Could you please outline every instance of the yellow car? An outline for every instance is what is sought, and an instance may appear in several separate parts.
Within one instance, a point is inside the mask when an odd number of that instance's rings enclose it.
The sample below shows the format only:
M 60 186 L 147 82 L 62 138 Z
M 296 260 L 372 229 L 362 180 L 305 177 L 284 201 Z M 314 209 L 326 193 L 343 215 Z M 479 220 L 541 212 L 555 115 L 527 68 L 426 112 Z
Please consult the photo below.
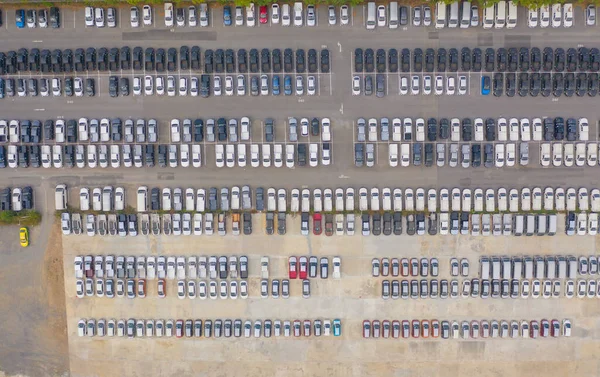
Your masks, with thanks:
M 20 243 L 22 247 L 27 247 L 29 244 L 29 238 L 28 229 L 24 227 L 23 226 L 20 230 L 19 235 L 20 233 Z

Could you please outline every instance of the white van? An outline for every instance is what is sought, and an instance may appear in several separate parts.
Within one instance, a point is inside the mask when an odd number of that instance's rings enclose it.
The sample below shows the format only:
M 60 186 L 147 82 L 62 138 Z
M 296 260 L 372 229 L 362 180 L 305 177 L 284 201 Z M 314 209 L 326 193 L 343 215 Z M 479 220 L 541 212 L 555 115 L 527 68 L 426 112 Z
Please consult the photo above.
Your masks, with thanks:
M 450 7 L 448 25 L 449 28 L 457 28 L 459 25 L 459 3 L 456 1 L 449 5 L 451 6 Z
M 500 1 L 496 4 L 495 21 L 495 28 L 497 29 L 504 28 L 506 21 L 506 1 Z
M 577 261 L 576 257 L 572 256 L 568 256 L 567 258 L 568 262 L 568 278 L 571 279 L 575 279 L 578 272 L 578 268 Z
M 436 29 L 441 29 L 445 27 L 446 25 L 446 17 L 447 7 L 445 3 L 443 2 L 438 2 L 436 5 L 436 10 L 435 14 L 436 18 L 436 23 L 435 25 Z
M 147 201 L 148 188 L 145 186 L 141 186 L 138 188 L 137 195 L 137 211 L 140 212 L 145 212 L 148 210 Z
M 391 1 L 389 5 L 389 21 L 388 25 L 390 29 L 394 29 L 398 28 L 398 23 L 399 23 L 398 19 L 398 15 L 399 11 L 398 3 L 394 1 Z
M 516 236 L 522 236 L 524 231 L 524 215 L 520 214 L 517 214 L 514 219 L 514 224 L 513 229 L 515 237 Z
M 543 279 L 545 276 L 545 266 L 544 259 L 540 256 L 536 256 L 534 257 L 535 265 L 535 278 L 538 279 Z
M 547 215 L 541 214 L 539 215 L 538 216 L 538 222 L 537 220 L 538 225 L 537 230 L 537 234 L 538 236 L 542 236 L 546 235 L 547 229 L 548 218 Z
M 536 226 L 536 216 L 532 214 L 528 214 L 527 216 L 526 227 L 526 236 L 533 236 L 535 232 Z
M 467 28 L 470 26 L 471 22 L 471 3 L 468 1 L 463 1 L 462 3 L 462 7 L 460 24 L 460 28 Z
M 547 235 L 552 236 L 553 236 L 556 234 L 557 226 L 557 215 L 553 214 L 552 214 L 548 216 L 548 224 Z
M 112 211 L 113 191 L 113 187 L 111 186 L 106 186 L 103 188 L 102 203 L 102 211 L 107 212 L 108 212 Z
M 516 27 L 517 23 L 517 5 L 512 1 L 508 1 L 507 6 L 508 10 L 507 12 L 508 18 L 507 25 L 506 25 L 508 29 L 512 29 Z
M 484 29 L 490 29 L 492 28 L 494 24 L 495 10 L 495 6 L 493 5 L 488 7 L 484 8 L 484 15 L 482 25 Z
M 502 279 L 511 279 L 512 273 L 512 265 L 511 260 L 509 257 L 505 256 L 506 257 L 502 257 Z
M 501 275 L 501 263 L 500 258 L 496 257 L 492 257 L 492 264 L 491 268 L 492 278 L 494 280 L 499 280 Z
M 556 277 L 556 261 L 554 257 L 549 255 L 546 259 L 546 278 L 551 279 L 555 279 Z
M 533 278 L 533 260 L 531 257 L 527 256 L 528 257 L 524 257 L 524 278 L 529 280 Z
M 366 29 L 369 30 L 374 30 L 376 25 L 376 6 L 375 2 L 368 2 L 367 7 L 367 14 Z
M 68 201 L 68 195 L 67 186 L 64 184 L 60 184 L 56 186 L 55 191 L 55 209 L 58 211 L 63 211 L 67 209 Z
M 482 280 L 488 280 L 490 275 L 490 265 L 489 258 L 487 257 L 482 257 L 480 260 L 481 270 L 480 275 Z
M 512 263 L 512 279 L 520 279 L 522 278 L 523 268 L 523 263 L 521 258 L 519 257 L 514 257 Z

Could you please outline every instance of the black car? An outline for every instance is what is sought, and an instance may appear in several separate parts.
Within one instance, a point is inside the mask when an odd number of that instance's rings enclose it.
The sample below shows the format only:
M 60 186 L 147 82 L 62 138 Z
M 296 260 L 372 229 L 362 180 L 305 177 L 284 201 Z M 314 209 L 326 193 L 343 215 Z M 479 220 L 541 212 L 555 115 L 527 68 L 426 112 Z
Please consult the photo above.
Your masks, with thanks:
M 545 71 L 552 71 L 554 64 L 554 51 L 551 47 L 547 47 L 543 49 L 542 60 L 542 69 Z
M 502 96 L 503 92 L 504 84 L 504 77 L 502 73 L 495 73 L 493 79 L 493 84 L 494 82 L 493 88 L 494 96 L 498 97 Z
M 413 68 L 412 68 L 414 72 L 421 72 L 423 69 L 423 51 L 419 48 L 417 48 L 413 50 Z
M 156 50 L 155 61 L 155 68 L 157 72 L 161 73 L 165 71 L 165 50 L 161 48 L 160 48 Z
M 173 72 L 177 70 L 177 50 L 174 48 L 169 48 L 167 55 L 167 69 L 169 72 Z M 222 71 L 223 70 L 219 71 L 222 72 Z
M 22 208 L 26 210 L 28 210 L 33 209 L 34 205 L 33 192 L 32 188 L 29 186 L 27 186 L 22 189 L 22 195 L 21 199 L 22 203 Z
M 201 97 L 206 98 L 210 95 L 210 75 L 206 74 L 202 74 L 200 78 L 200 95 Z
M 189 61 L 189 48 L 186 46 L 182 46 L 180 47 L 179 60 L 179 65 L 180 69 L 185 70 L 189 69 L 190 68 Z M 229 51 L 233 54 L 233 50 L 227 50 Z
M 29 162 L 32 167 L 37 168 L 41 166 L 40 163 L 40 146 L 38 145 L 32 145 L 28 147 L 27 146 L 29 153 Z
M 153 48 L 149 47 L 150 48 L 146 48 L 144 56 L 145 56 L 144 60 L 145 64 L 145 70 L 148 71 L 153 71 L 155 68 L 155 51 Z
M 507 71 L 510 72 L 514 72 L 518 69 L 519 63 L 519 57 L 518 50 L 513 47 L 508 49 L 507 66 Z
M 356 48 L 354 54 L 354 71 L 359 73 L 363 72 L 364 68 L 363 51 L 361 48 Z M 287 70 L 286 68 L 286 72 L 291 72 Z
M 372 95 L 373 91 L 373 79 L 372 75 L 366 75 L 365 78 L 364 94 L 368 96 Z
M 357 143 L 354 145 L 355 165 L 358 167 L 362 167 L 364 163 L 365 147 L 366 146 L 362 143 Z
M 450 131 L 449 130 L 450 126 L 449 125 L 449 120 L 446 118 L 441 118 L 439 122 L 439 137 L 440 139 L 445 140 L 449 138 Z
M 43 128 L 44 128 L 43 132 L 44 140 L 47 141 L 54 140 L 54 122 L 51 120 L 45 120 Z
M 439 48 L 437 52 L 437 71 L 440 72 L 445 72 L 446 70 L 447 58 L 447 54 L 446 49 L 442 48 Z
M 318 119 L 316 118 L 311 119 L 310 130 L 312 136 L 319 136 L 320 132 L 320 123 Z
M 524 47 L 522 47 L 519 51 L 519 68 L 521 72 L 528 72 L 530 67 L 530 58 L 529 49 Z
M 435 69 L 435 52 L 432 47 L 425 50 L 425 72 L 433 72 Z
M 429 167 L 433 166 L 434 158 L 434 147 L 432 143 L 425 143 L 425 161 L 424 163 L 426 167 Z
M 294 71 L 294 55 L 292 49 L 288 48 L 287 47 L 284 51 L 284 72 L 289 73 L 295 72 Z M 360 62 L 361 72 L 362 70 L 362 50 L 360 49 L 356 49 L 361 51 L 360 52 Z M 238 61 L 239 59 L 239 51 L 238 53 Z M 356 60 L 356 56 L 355 54 L 355 58 Z M 356 55 L 356 50 L 355 52 Z
M 471 119 L 469 118 L 463 118 L 462 121 L 462 140 L 468 142 L 470 142 L 472 139 L 473 128 Z
M 131 55 L 129 46 L 125 46 L 120 49 L 119 59 L 120 65 L 122 70 L 127 70 L 131 69 Z
M 562 73 L 556 73 L 552 75 L 553 83 L 553 95 L 556 97 L 561 97 L 564 91 L 564 77 Z
M 377 50 L 376 59 L 376 67 L 377 73 L 385 73 L 386 71 L 386 53 L 384 49 L 379 49 Z
M 217 121 L 217 140 L 220 141 L 226 141 L 227 139 L 227 123 L 225 118 L 218 118 Z
M 118 95 L 119 88 L 118 87 L 118 77 L 116 76 L 110 76 L 109 81 L 109 95 L 112 97 L 117 97 Z
M 119 65 L 120 60 L 119 53 L 119 49 L 115 48 L 111 48 L 108 55 L 108 66 L 109 70 L 114 72 L 115 71 L 119 70 Z
M 42 130 L 42 123 L 38 120 L 34 120 L 31 122 L 31 126 L 30 137 L 31 143 L 36 143 L 36 144 L 41 142 Z
M 272 54 L 272 69 L 274 73 L 279 73 L 282 71 L 282 67 L 281 50 L 279 49 L 273 49 Z M 226 55 L 226 66 L 227 64 L 227 53 Z M 323 72 L 323 65 L 321 69 Z M 233 58 L 233 53 L 232 56 Z M 323 64 L 323 59 L 322 62 Z
M 64 162 L 65 166 L 70 168 L 74 166 L 74 161 L 75 155 L 74 146 L 70 145 L 65 145 L 64 147 L 63 154 Z
M 17 70 L 20 71 L 27 71 L 28 69 L 28 50 L 24 48 L 22 48 L 18 50 L 17 55 Z
M 300 143 L 297 148 L 298 150 L 297 161 L 299 166 L 304 166 L 306 165 L 307 157 L 307 148 L 306 144 L 302 143 Z
M 193 136 L 194 142 L 202 142 L 203 140 L 203 133 L 204 124 L 202 119 L 195 119 L 193 125 L 194 123 Z
M 554 124 L 552 118 L 545 118 L 543 122 L 543 135 L 544 141 L 553 141 L 554 139 Z
M 598 91 L 599 81 L 598 74 L 596 73 L 589 73 L 587 77 L 588 81 L 587 82 L 588 88 L 587 90 L 588 96 L 593 97 L 597 95 Z
M 381 235 L 381 215 L 378 213 L 374 213 L 372 219 L 373 219 L 372 224 L 373 222 L 372 229 L 372 234 L 377 236 Z
M 509 97 L 514 97 L 514 96 L 516 92 L 516 74 L 514 73 L 507 73 L 505 74 L 506 84 L 506 95 Z
M 167 146 L 161 143 L 158 147 L 158 163 L 159 167 L 166 167 L 167 158 L 168 150 Z
M 153 167 L 154 165 L 154 145 L 150 144 L 146 144 L 144 147 L 145 151 L 144 156 L 145 154 L 145 161 L 146 167 Z
M 428 141 L 436 141 L 437 137 L 437 120 L 434 118 L 430 118 L 428 119 L 427 128 L 427 137 Z
M 393 48 L 388 51 L 388 68 L 389 72 L 394 73 L 398 72 L 398 51 L 394 48 Z
M 402 233 L 402 216 L 401 212 L 394 212 L 393 217 L 393 231 L 395 235 L 401 235 Z
M 502 72 L 506 71 L 507 59 L 507 52 L 505 48 L 500 48 L 497 50 L 496 57 L 496 70 L 500 72 Z
M 542 63 L 541 56 L 541 52 L 539 48 L 535 47 L 531 49 L 530 60 L 530 69 L 535 72 L 539 72 L 541 68 L 541 61 Z
M 20 126 L 20 142 L 23 143 L 30 143 L 31 123 L 29 120 L 22 120 Z
M 387 236 L 387 235 L 391 235 L 392 231 L 392 217 L 391 213 L 387 212 L 383 214 L 383 234 Z
M 98 50 L 97 57 L 97 66 L 98 70 L 102 72 L 108 70 L 108 50 L 105 48 L 101 48 Z
M 321 67 L 321 73 L 329 73 L 330 71 L 329 53 L 329 49 L 324 49 L 322 50 L 321 51 L 320 59 Z
M 62 70 L 65 72 L 73 72 L 74 68 L 73 57 L 73 53 L 71 49 L 65 49 L 62 54 Z
M 598 72 L 600 69 L 600 50 L 597 48 L 592 48 L 589 53 L 590 55 L 589 69 L 593 72 Z
M 0 195 L 0 210 L 5 211 L 11 210 L 11 203 L 12 205 L 11 196 L 11 192 L 10 188 L 6 188 L 4 189 L 3 189 Z
M 418 166 L 422 165 L 421 164 L 422 158 L 422 149 L 423 147 L 421 143 L 417 143 L 413 145 L 413 165 Z
M 479 167 L 481 164 L 481 146 L 478 144 L 473 144 L 471 148 L 472 156 L 472 166 L 475 167 Z
M 261 66 L 261 72 L 264 73 L 270 73 L 271 71 L 271 57 L 269 49 L 265 48 L 261 50 L 261 56 L 260 60 Z M 313 72 L 317 71 L 316 70 L 316 50 L 312 49 L 310 50 L 309 51 L 309 72 Z M 314 52 L 314 57 L 313 70 L 311 71 L 311 50 Z
M 407 73 L 405 72 L 410 72 L 410 63 L 411 59 L 410 50 L 406 48 L 403 48 L 401 52 L 401 71 Z
M 493 49 L 491 48 L 487 48 L 485 54 L 485 71 L 488 72 L 493 72 L 494 70 L 495 53 Z
M 458 65 L 459 61 L 458 54 L 458 50 L 454 48 L 450 48 L 448 52 L 448 70 L 451 72 L 457 72 L 458 70 Z
M 373 50 L 369 48 L 365 50 L 364 58 L 365 66 L 365 72 L 370 73 L 374 72 L 375 68 L 375 54 Z
M 540 74 L 536 72 L 531 74 L 530 75 L 530 82 L 529 95 L 533 97 L 536 97 L 539 93 L 541 89 L 541 81 Z
M 564 139 L 565 129 L 564 118 L 560 117 L 556 117 L 554 120 L 554 139 L 560 141 Z
M 566 133 L 566 137 L 567 141 L 573 141 L 577 140 L 577 121 L 573 118 L 568 118 L 567 120 Z
M 485 144 L 484 147 L 484 165 L 487 169 L 488 168 L 492 167 L 494 164 L 494 149 L 492 144 Z
M 62 62 L 62 52 L 60 49 L 56 49 L 52 52 L 51 57 L 51 63 L 52 69 L 54 73 L 58 73 L 62 72 L 62 67 L 63 69 Z
M 194 46 L 191 48 L 190 59 L 190 65 L 192 70 L 199 70 L 201 62 L 200 61 L 200 54 L 201 54 L 199 46 Z M 238 53 L 241 51 L 244 49 L 240 49 Z M 242 73 L 241 71 L 240 69 L 240 73 Z
M 60 12 L 58 7 L 51 7 L 49 11 L 49 22 L 51 27 L 55 29 L 60 27 L 61 23 L 60 18 Z
M 275 136 L 275 127 L 274 120 L 271 118 L 267 118 L 264 125 L 265 129 L 265 140 L 268 142 L 274 142 Z
M 581 97 L 586 95 L 588 84 L 587 75 L 584 73 L 578 73 L 576 79 L 576 95 Z
M 153 211 L 159 211 L 160 209 L 161 200 L 160 195 L 160 189 L 156 187 L 155 187 L 151 189 L 150 202 L 150 209 Z
M 436 235 L 437 233 L 437 226 L 438 222 L 437 213 L 433 212 L 431 212 L 428 217 L 428 234 L 431 235 Z
M 143 54 L 143 50 L 142 48 L 138 46 L 133 49 L 132 60 L 133 69 L 137 71 L 142 70 L 144 65 L 143 64 L 144 59 Z M 152 57 L 152 63 L 153 61 L 153 55 Z
M 220 73 L 224 72 L 225 67 L 224 66 L 224 52 L 222 49 L 218 49 L 214 51 L 213 59 L 214 69 L 215 73 Z
M 66 138 L 67 142 L 72 143 L 78 142 L 77 141 L 77 123 L 75 120 L 71 119 L 66 121 Z
M 385 96 L 385 75 L 383 74 L 376 74 L 376 97 L 381 98 Z
M 574 48 L 570 48 L 567 50 L 566 57 L 566 68 L 568 72 L 575 72 L 577 69 L 577 60 L 578 62 L 577 56 L 577 52 Z
M 110 124 L 111 126 L 111 137 L 112 141 L 121 141 L 122 137 L 122 124 L 121 119 L 117 118 L 113 118 L 115 119 L 112 119 Z
M 488 117 L 485 121 L 485 127 L 486 127 L 485 131 L 485 135 L 486 141 L 495 141 L 496 139 L 496 127 L 494 119 Z
M 482 69 L 482 52 L 480 48 L 474 48 L 472 51 L 472 61 L 471 70 L 476 72 L 480 72 Z
M 407 227 L 407 235 L 411 235 L 411 236 L 415 234 L 416 230 L 415 215 L 413 214 L 409 214 L 406 219 Z
M 119 80 L 119 90 L 121 95 L 125 96 L 129 96 L 129 78 L 125 77 L 121 77 Z
M 563 72 L 565 68 L 565 53 L 564 49 L 560 48 L 557 48 L 554 52 L 554 70 L 559 72 Z
M 529 91 L 530 82 L 529 81 L 529 75 L 526 73 L 519 73 L 518 80 L 518 90 L 519 96 L 523 97 L 528 95 Z
M 210 74 L 213 73 L 214 69 L 213 60 L 213 54 L 214 56 L 213 50 L 209 49 L 206 49 L 204 53 L 204 70 L 206 74 Z
M 545 72 L 541 74 L 541 94 L 543 97 L 547 97 L 551 94 L 552 88 L 552 83 L 551 74 L 546 72 Z
M 566 74 L 565 75 L 565 88 L 564 95 L 568 97 L 572 97 L 574 93 L 575 95 L 576 86 L 576 82 L 575 78 L 574 73 L 568 73 Z
M 38 48 L 34 48 L 29 51 L 28 58 L 28 67 L 30 71 L 34 72 L 38 72 L 40 68 L 39 65 L 40 52 Z
M 86 95 L 92 97 L 90 96 L 95 96 L 95 82 L 93 78 L 87 78 L 86 81 Z
M 472 64 L 472 57 L 471 50 L 467 47 L 465 47 L 461 49 L 461 69 L 463 72 L 467 72 L 471 70 Z
M 299 73 L 304 73 L 306 69 L 305 62 L 305 52 L 303 49 L 299 49 L 297 50 L 296 51 L 296 72 Z

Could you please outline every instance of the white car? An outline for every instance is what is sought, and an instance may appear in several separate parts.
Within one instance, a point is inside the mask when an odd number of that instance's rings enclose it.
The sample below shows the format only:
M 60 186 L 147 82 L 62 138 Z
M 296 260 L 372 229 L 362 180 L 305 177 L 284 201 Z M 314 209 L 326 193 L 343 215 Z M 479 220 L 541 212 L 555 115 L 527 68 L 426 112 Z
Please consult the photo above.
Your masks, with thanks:
M 172 119 L 170 126 L 171 142 L 175 143 L 179 143 L 181 140 L 180 123 L 178 119 Z
M 152 25 L 152 9 L 150 5 L 144 5 L 143 8 L 142 12 L 142 16 L 143 22 L 145 26 L 149 26 Z
M 537 8 L 535 9 L 529 9 L 528 14 L 528 27 L 533 28 L 537 27 L 538 25 L 538 10 Z
M 560 4 L 555 4 L 553 5 L 552 6 L 552 12 L 551 25 L 553 28 L 560 27 L 562 23 L 563 16 L 562 15 L 562 5 Z
M 271 9 L 271 23 L 274 24 L 279 24 L 280 18 L 280 9 L 278 4 L 272 4 Z
M 495 165 L 498 169 L 499 168 L 503 167 L 505 163 L 505 145 L 503 144 L 495 144 Z
M 352 83 L 352 94 L 355 95 L 360 95 L 361 93 L 361 80 L 360 76 L 353 76 Z
M 348 5 L 342 5 L 340 8 L 340 24 L 345 25 L 349 24 L 350 18 L 349 8 Z
M 458 84 L 458 93 L 459 95 L 463 95 L 467 94 L 468 88 L 468 81 L 466 76 L 462 75 L 461 74 L 458 78 L 459 83 Z
M 269 144 L 263 144 L 262 147 L 262 163 L 263 167 L 270 167 L 271 165 L 271 145 Z
M 377 9 L 377 23 L 378 27 L 382 27 L 386 26 L 387 21 L 386 20 L 386 6 L 382 5 L 379 5 Z
M 420 91 L 420 76 L 414 75 L 411 79 L 411 94 L 414 95 L 418 95 Z
M 235 166 L 235 146 L 232 144 L 227 144 L 225 148 L 225 163 L 227 167 L 231 168 Z
M 400 79 L 399 88 L 400 86 L 399 91 L 401 95 L 405 95 L 408 94 L 409 86 L 408 79 L 409 78 L 405 76 L 401 76 Z
M 131 7 L 130 10 L 130 24 L 132 28 L 136 28 L 139 27 L 139 9 L 136 7 Z
M 588 119 L 586 118 L 581 118 L 578 120 L 578 124 L 579 140 L 582 141 L 588 141 L 589 137 L 589 126 Z
M 430 75 L 424 75 L 423 78 L 423 93 L 424 95 L 428 95 L 431 94 L 432 88 L 432 79 Z
M 497 122 L 497 133 L 498 141 L 506 141 L 507 139 L 508 133 L 508 129 L 507 122 L 505 118 L 499 118 Z
M 316 167 L 318 164 L 318 144 L 314 143 L 310 143 L 312 144 L 309 144 L 309 165 L 312 167 Z
M 446 94 L 449 95 L 454 95 L 456 90 L 456 78 L 453 76 L 449 76 L 447 77 L 446 88 Z
M 218 143 L 215 147 L 215 158 L 216 166 L 220 168 L 224 166 L 225 164 L 225 158 L 224 145 Z
M 170 96 L 175 96 L 176 94 L 176 84 L 174 76 L 168 76 L 167 79 L 167 95 Z
M 573 4 L 571 3 L 565 3 L 563 6 L 564 17 L 563 20 L 563 25 L 565 28 L 569 28 L 573 26 L 573 17 L 574 19 L 573 10 Z
M 444 81 L 442 76 L 441 75 L 437 75 L 435 78 L 435 94 L 438 95 L 442 95 L 444 92 Z
M 154 81 L 152 77 L 153 76 L 145 76 L 144 81 L 144 94 L 147 95 L 152 95 L 154 91 Z

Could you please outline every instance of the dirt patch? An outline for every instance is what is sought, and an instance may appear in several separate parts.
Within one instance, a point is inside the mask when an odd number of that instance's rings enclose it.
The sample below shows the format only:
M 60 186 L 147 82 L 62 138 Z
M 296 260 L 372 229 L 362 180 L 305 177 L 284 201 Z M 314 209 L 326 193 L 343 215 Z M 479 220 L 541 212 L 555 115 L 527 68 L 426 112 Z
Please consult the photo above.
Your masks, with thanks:
M 18 246 L 18 227 L 8 227 L 0 229 L 0 246 L 3 262 L 0 266 L 0 312 L 2 316 L 0 323 L 0 376 L 9 376 L 18 375 L 51 377 L 68 375 L 68 342 L 66 330 L 66 321 L 62 253 L 62 239 L 58 222 L 54 223 L 50 217 L 46 223 L 31 230 L 31 246 L 25 249 Z

